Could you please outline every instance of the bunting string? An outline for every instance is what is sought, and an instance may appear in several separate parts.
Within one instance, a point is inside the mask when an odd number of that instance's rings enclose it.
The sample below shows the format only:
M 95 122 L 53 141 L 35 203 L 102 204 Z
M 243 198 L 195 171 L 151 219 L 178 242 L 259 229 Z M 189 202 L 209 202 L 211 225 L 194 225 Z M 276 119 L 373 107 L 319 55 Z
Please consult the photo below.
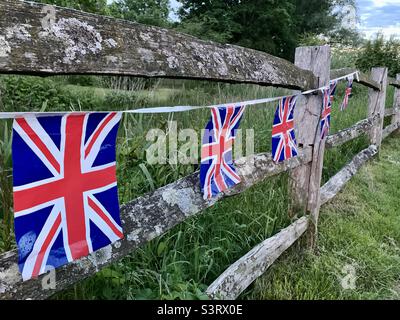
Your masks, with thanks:
M 129 114 L 146 114 L 169 113 L 183 112 L 202 109 L 209 109 L 222 106 L 250 106 L 263 104 L 282 100 L 283 98 L 295 96 L 308 95 L 322 90 L 329 86 L 322 87 L 301 92 L 298 94 L 267 98 L 258 99 L 224 104 L 205 106 L 174 106 L 164 107 L 144 108 L 128 110 L 112 111 L 76 111 L 44 112 L 0 112 L 0 119 L 12 119 L 33 116 L 60 116 L 68 114 L 102 113 L 113 112 L 119 112 Z M 353 79 L 354 75 L 359 82 L 359 72 L 357 71 L 329 81 L 330 83 L 339 81 L 345 79 Z

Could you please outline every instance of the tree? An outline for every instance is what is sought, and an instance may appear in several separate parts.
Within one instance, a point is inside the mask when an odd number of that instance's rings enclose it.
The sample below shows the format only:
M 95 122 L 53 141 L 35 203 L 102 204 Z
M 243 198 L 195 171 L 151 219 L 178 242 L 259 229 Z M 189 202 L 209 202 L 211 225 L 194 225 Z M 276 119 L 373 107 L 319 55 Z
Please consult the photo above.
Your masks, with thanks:
M 332 13 L 336 2 L 331 0 L 293 0 L 292 2 L 295 8 L 293 19 L 295 25 L 295 29 L 296 33 L 300 34 L 309 33 L 320 34 L 328 31 L 336 25 L 337 21 L 337 14 Z
M 170 26 L 168 19 L 170 9 L 168 0 L 118 0 L 113 2 L 109 5 L 107 4 L 107 0 L 33 0 L 37 2 L 44 3 L 77 9 L 82 11 L 104 15 L 108 15 L 123 19 L 150 25 L 154 25 L 164 27 Z
M 368 72 L 372 67 L 381 66 L 385 66 L 389 68 L 389 76 L 395 77 L 400 71 L 400 41 L 393 39 L 385 40 L 383 34 L 378 34 L 375 39 L 368 41 L 363 47 L 360 51 L 357 57 L 356 65 L 360 70 Z
M 158 26 L 162 27 L 166 27 L 170 25 L 168 18 L 170 9 L 168 0 L 118 0 L 110 5 L 110 8 L 112 15 L 123 19 L 145 24 Z
M 177 27 L 181 30 L 206 39 L 232 43 L 268 52 L 272 54 L 291 59 L 295 48 L 304 33 L 318 34 L 326 32 L 335 26 L 337 22 L 337 16 L 333 12 L 334 6 L 340 1 L 344 3 L 348 0 L 251 0 L 246 1 L 238 0 L 181 0 L 182 6 L 179 11 L 181 22 Z
M 234 34 L 233 41 L 239 45 L 252 48 L 270 53 L 279 56 L 290 58 L 296 45 L 296 33 L 293 32 L 295 25 L 293 18 L 295 7 L 290 1 L 276 1 L 254 0 L 240 3 L 235 10 L 235 21 L 242 25 L 239 33 Z
M 110 13 L 108 9 L 107 0 L 51 0 L 33 0 L 36 2 L 50 4 L 59 6 L 64 7 L 72 8 L 80 10 L 87 12 L 101 14 L 106 15 Z

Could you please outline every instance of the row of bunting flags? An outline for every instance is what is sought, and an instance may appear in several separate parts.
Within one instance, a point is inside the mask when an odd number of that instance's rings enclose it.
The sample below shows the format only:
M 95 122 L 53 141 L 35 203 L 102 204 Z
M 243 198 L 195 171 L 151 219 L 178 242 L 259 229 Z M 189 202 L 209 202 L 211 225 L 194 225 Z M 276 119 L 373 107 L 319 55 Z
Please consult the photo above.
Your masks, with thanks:
M 78 259 L 123 238 L 123 234 L 120 217 L 116 171 L 116 141 L 119 124 L 123 112 L 90 112 L 88 113 L 34 113 L 30 114 L 0 113 L 0 118 L 14 118 L 12 146 L 14 211 L 15 233 L 19 256 L 19 267 L 24 280 L 35 278 L 52 268 L 56 268 Z M 211 118 L 207 124 L 201 152 L 200 187 L 205 199 L 209 199 L 241 182 L 235 168 L 232 156 L 232 150 L 235 139 L 235 133 L 239 126 L 247 105 L 279 100 L 274 119 L 272 131 L 272 150 L 273 160 L 278 163 L 298 155 L 294 126 L 294 112 L 298 95 L 256 100 L 211 108 Z M 323 139 L 329 134 L 331 108 L 338 81 L 346 78 L 348 82 L 341 110 L 347 109 L 351 93 L 354 73 L 345 77 L 331 81 L 329 86 L 301 93 L 305 94 L 321 90 L 323 94 L 321 125 L 321 138 Z M 184 111 L 200 107 L 177 107 Z M 163 112 L 158 108 L 153 108 L 153 112 Z M 164 112 L 172 109 L 164 108 Z
M 206 127 L 206 132 L 212 132 L 203 138 L 201 157 L 200 177 L 201 189 L 205 199 L 209 199 L 241 182 L 233 164 L 232 155 L 232 148 L 235 137 L 235 133 L 238 128 L 246 106 L 240 104 L 236 106 L 228 106 L 216 107 L 211 110 L 211 118 Z M 272 159 L 277 163 L 282 162 L 298 155 L 297 142 L 296 142 L 294 122 L 294 112 L 299 95 L 280 97 L 274 117 L 272 132 Z M 320 134 L 322 140 L 326 138 L 329 133 L 331 122 L 331 108 L 337 90 L 338 80 L 332 80 L 329 86 L 319 89 L 322 91 L 323 99 L 320 123 Z M 347 108 L 352 91 L 354 77 L 351 75 L 347 77 L 347 84 L 343 101 L 340 108 L 342 112 Z

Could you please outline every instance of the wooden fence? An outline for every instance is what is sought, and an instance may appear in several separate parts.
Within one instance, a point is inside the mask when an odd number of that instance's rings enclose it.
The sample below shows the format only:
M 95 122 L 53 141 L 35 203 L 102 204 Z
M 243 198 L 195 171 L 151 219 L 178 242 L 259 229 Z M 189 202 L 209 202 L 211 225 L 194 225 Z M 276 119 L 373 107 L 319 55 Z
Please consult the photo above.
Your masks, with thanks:
M 237 194 L 273 175 L 289 171 L 291 205 L 288 214 L 295 219 L 292 224 L 275 235 L 261 243 L 232 265 L 208 287 L 207 294 L 214 299 L 235 299 L 287 249 L 305 233 L 311 248 L 315 247 L 320 206 L 334 197 L 365 162 L 378 153 L 382 140 L 400 127 L 400 75 L 388 83 L 387 68 L 373 68 L 370 76 L 361 74 L 359 83 L 369 87 L 368 115 L 366 119 L 321 141 L 319 131 L 322 99 L 321 95 L 310 95 L 300 100 L 295 112 L 296 132 L 300 155 L 278 165 L 273 162 L 268 152 L 236 160 L 236 167 L 242 180 L 241 184 L 211 200 L 203 200 L 199 187 L 199 172 L 195 173 L 121 206 L 121 216 L 126 238 L 56 270 L 56 289 L 43 289 L 42 282 L 47 275 L 23 282 L 17 266 L 17 252 L 13 251 L 0 255 L 0 299 L 43 299 L 95 273 L 180 223 L 229 196 Z M 196 79 L 237 83 L 248 83 L 302 90 L 328 85 L 329 79 L 344 75 L 355 70 L 344 69 L 330 71 L 330 50 L 329 46 L 297 48 L 294 64 L 268 54 L 232 45 L 223 45 L 201 40 L 169 30 L 123 21 L 62 8 L 27 2 L 2 0 L 0 4 L 0 73 L 11 73 L 41 75 L 69 74 L 129 75 L 134 76 Z M 355 156 L 353 160 L 321 187 L 321 176 L 325 148 L 333 148 L 364 134 L 369 136 L 370 146 Z M 385 109 L 386 88 L 388 84 L 396 86 L 393 109 Z M 384 117 L 392 117 L 391 124 L 383 129 Z

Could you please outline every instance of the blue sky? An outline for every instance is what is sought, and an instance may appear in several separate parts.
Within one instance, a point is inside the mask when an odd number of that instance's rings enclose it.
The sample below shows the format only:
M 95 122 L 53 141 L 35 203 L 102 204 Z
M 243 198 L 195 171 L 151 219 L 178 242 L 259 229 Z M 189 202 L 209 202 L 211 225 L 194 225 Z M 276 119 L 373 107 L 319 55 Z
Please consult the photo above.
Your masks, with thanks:
M 365 33 L 367 37 L 371 37 L 374 34 L 380 31 L 386 36 L 394 35 L 400 38 L 400 0 L 357 0 L 358 14 L 360 21 L 359 29 Z
M 178 8 L 179 8 L 180 4 L 177 0 L 170 0 L 170 4 L 172 9 L 175 10 Z M 171 12 L 170 15 L 171 18 L 175 20 L 176 18 L 176 16 L 174 12 Z

